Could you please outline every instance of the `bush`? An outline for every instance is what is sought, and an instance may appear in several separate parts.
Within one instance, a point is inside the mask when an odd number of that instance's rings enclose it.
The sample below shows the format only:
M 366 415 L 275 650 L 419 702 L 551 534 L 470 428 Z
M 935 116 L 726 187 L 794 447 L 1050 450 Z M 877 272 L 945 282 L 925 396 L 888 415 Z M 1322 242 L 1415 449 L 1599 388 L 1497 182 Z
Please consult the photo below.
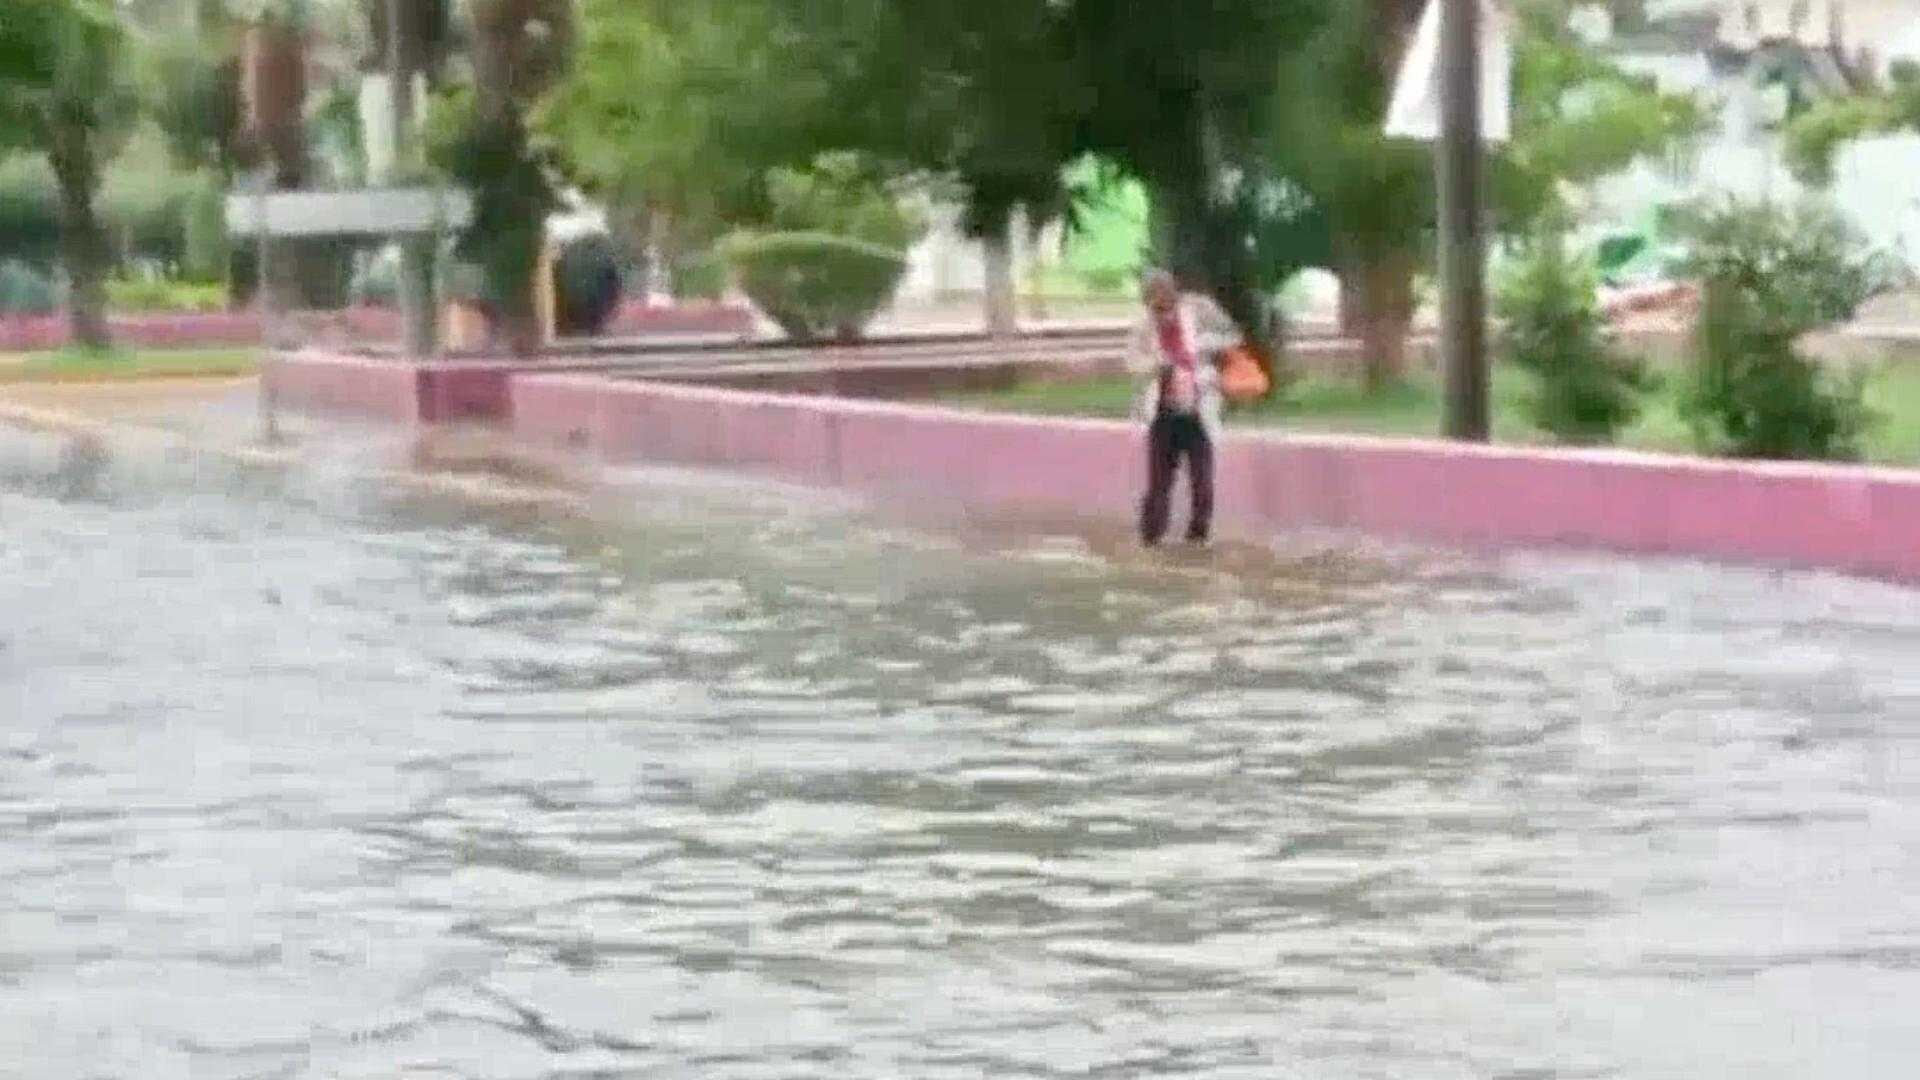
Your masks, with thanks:
M 1861 437 L 1874 418 L 1863 402 L 1864 377 L 1821 370 L 1797 351 L 1796 343 L 1804 334 L 1851 318 L 1861 304 L 1892 282 L 1896 268 L 1887 257 L 1869 250 L 1864 239 L 1832 209 L 1812 204 L 1789 210 L 1772 204 L 1744 205 L 1731 202 L 1690 208 L 1674 218 L 1692 251 L 1682 267 L 1703 284 L 1698 368 L 1682 399 L 1681 410 L 1703 448 L 1737 456 L 1767 458 L 1856 458 Z
M 821 154 L 807 170 L 777 168 L 768 173 L 769 226 L 772 231 L 794 233 L 814 232 L 850 238 L 888 249 L 906 250 L 926 234 L 927 216 L 907 204 L 878 180 L 862 156 L 852 153 Z
M 891 297 L 906 269 L 906 258 L 899 252 L 859 240 L 819 233 L 780 233 L 736 236 L 724 246 L 725 255 L 750 299 L 793 340 L 855 339 Z
M 27 315 L 46 314 L 54 311 L 57 305 L 57 294 L 53 283 L 48 276 L 17 260 L 0 261 L 0 315 Z
M 192 313 L 225 310 L 229 304 L 226 286 L 219 284 L 203 284 L 164 279 L 113 279 L 106 285 L 109 309 L 117 312 L 140 313 Z
M 599 334 L 617 311 L 622 293 L 619 250 L 608 235 L 596 233 L 578 237 L 564 244 L 555 258 L 555 319 L 557 333 L 569 336 L 591 336 Z
M 696 300 L 717 301 L 725 295 L 728 282 L 728 266 L 721 254 L 713 250 L 673 260 L 668 271 L 670 292 L 677 301 Z
M 1498 297 L 1497 309 L 1504 324 L 1505 347 L 1511 360 L 1533 376 L 1534 390 L 1524 401 L 1532 423 L 1559 441 L 1580 444 L 1607 443 L 1639 413 L 1639 396 L 1648 386 L 1644 365 L 1612 352 L 1605 342 L 1594 267 L 1569 255 L 1560 237 L 1548 237 L 1524 255 Z

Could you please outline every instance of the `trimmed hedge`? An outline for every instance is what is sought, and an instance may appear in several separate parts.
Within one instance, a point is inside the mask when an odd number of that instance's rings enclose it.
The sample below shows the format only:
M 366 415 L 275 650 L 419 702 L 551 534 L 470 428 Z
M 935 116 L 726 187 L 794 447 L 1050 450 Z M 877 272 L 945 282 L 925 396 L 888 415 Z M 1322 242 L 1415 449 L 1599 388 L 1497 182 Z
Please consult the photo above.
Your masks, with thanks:
M 724 243 L 722 250 L 748 297 L 793 340 L 805 342 L 827 339 L 855 340 L 891 298 L 908 268 L 904 254 L 875 244 L 823 233 L 799 232 L 739 235 Z

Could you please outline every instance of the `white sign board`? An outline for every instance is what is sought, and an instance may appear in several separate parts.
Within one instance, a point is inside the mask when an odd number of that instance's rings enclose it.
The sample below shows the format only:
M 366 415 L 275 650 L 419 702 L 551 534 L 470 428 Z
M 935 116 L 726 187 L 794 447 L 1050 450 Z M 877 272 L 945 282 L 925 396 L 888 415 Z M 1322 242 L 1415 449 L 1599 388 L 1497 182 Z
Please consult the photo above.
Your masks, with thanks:
M 263 208 L 268 235 L 285 237 L 296 236 L 415 234 L 464 228 L 473 217 L 472 198 L 463 191 L 423 188 L 329 192 L 270 192 L 263 196 L 251 193 L 229 194 L 226 204 L 226 222 L 234 235 L 257 235 L 260 231 Z
M 1428 0 L 1412 45 L 1403 61 L 1387 116 L 1384 133 L 1390 137 L 1437 141 L 1441 133 L 1441 71 L 1439 63 L 1441 4 L 1455 0 Z M 1506 142 L 1511 138 L 1512 28 L 1510 17 L 1496 0 L 1480 0 L 1480 92 L 1481 138 L 1488 142 Z

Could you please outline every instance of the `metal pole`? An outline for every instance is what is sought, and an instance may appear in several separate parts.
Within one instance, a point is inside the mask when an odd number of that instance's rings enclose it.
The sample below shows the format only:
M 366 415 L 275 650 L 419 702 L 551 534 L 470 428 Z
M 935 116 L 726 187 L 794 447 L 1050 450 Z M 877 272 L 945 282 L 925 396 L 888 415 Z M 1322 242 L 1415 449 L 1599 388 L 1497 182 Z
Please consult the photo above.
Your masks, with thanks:
M 272 356 L 277 346 L 277 330 L 274 319 L 271 231 L 268 215 L 267 198 L 273 175 L 272 165 L 267 165 L 260 170 L 255 193 L 256 219 L 256 264 L 255 300 L 261 337 L 262 362 L 258 380 L 259 406 L 262 438 L 269 443 L 280 441 L 274 396 Z
M 400 240 L 397 270 L 398 295 L 401 317 L 403 355 L 418 359 L 429 359 L 435 351 L 435 327 L 432 280 L 432 253 L 418 237 L 405 237 Z M 404 177 L 411 162 L 410 139 L 414 109 L 412 74 L 406 67 L 402 31 L 405 11 L 411 0 L 387 0 L 387 18 L 392 140 L 392 173 L 386 180 L 395 185 Z
M 1440 234 L 1441 342 L 1445 389 L 1445 435 L 1459 440 L 1486 441 L 1489 436 L 1489 378 L 1486 350 L 1485 249 L 1482 183 L 1483 165 L 1480 107 L 1480 0 L 1442 0 L 1439 56 L 1441 112 L 1441 137 L 1436 149 Z

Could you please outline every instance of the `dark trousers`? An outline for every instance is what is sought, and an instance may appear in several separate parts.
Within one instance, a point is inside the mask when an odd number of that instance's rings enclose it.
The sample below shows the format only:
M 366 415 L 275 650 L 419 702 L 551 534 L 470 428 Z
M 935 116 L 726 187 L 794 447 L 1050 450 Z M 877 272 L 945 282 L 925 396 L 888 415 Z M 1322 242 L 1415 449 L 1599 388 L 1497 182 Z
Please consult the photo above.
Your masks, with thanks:
M 1151 423 L 1148 438 L 1148 489 L 1142 505 L 1140 527 L 1142 540 L 1149 545 L 1160 543 L 1169 525 L 1171 493 L 1176 473 L 1183 457 L 1186 461 L 1191 499 L 1191 511 L 1187 536 L 1190 540 L 1203 541 L 1209 538 L 1214 500 L 1213 449 L 1205 430 L 1196 415 L 1162 411 Z

